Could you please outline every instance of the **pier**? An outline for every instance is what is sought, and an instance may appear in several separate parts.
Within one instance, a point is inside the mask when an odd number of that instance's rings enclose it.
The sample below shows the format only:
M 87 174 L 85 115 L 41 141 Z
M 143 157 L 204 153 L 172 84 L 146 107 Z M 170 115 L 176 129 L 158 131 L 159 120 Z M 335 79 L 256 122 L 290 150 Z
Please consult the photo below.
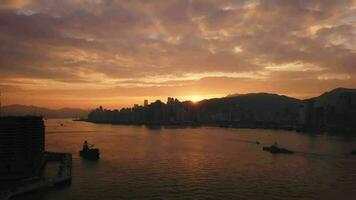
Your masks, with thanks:
M 27 193 L 42 189 L 49 188 L 56 186 L 56 185 L 69 184 L 71 183 L 72 176 L 71 172 L 72 166 L 72 155 L 68 153 L 45 152 L 44 157 L 44 163 L 41 170 L 41 175 L 37 178 L 30 180 L 22 181 L 17 185 L 10 188 L 4 191 L 0 191 L 0 200 L 7 200 L 13 197 L 21 195 Z M 46 177 L 45 170 L 48 165 L 53 162 L 57 162 L 59 164 L 58 168 L 54 177 Z

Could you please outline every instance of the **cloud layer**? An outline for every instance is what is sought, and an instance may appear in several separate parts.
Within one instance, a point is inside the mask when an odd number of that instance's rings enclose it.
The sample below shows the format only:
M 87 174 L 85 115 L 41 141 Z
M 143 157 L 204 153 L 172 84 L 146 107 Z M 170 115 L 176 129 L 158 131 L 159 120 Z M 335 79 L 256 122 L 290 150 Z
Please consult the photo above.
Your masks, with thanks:
M 335 87 L 356 87 L 356 0 L 350 0 L 312 0 L 297 0 L 293 1 L 279 0 L 176 0 L 160 1 L 148 0 L 144 1 L 104 0 L 5 0 L 0 6 L 0 86 L 7 97 L 6 103 L 41 104 L 59 108 L 61 104 L 71 106 L 89 107 L 100 104 L 116 107 L 127 106 L 144 98 L 154 99 L 169 96 L 175 96 L 187 99 L 193 96 L 208 97 L 239 93 L 263 91 L 280 93 L 302 98 L 314 95 Z

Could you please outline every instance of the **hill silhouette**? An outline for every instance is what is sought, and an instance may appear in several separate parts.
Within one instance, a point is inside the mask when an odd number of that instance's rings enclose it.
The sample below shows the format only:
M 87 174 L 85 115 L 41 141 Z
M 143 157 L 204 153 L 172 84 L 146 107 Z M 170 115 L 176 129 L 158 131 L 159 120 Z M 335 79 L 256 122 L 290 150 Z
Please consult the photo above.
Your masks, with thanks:
M 230 95 L 226 97 L 219 98 L 207 99 L 197 102 L 186 101 L 181 102 L 177 99 L 169 97 L 166 104 L 158 100 L 146 106 L 136 106 L 132 108 L 124 108 L 120 110 L 108 110 L 101 107 L 94 110 L 88 115 L 88 121 L 100 123 L 135 124 L 203 124 L 227 126 L 248 127 L 290 127 L 295 126 L 299 111 L 299 107 L 303 100 L 297 99 L 281 95 L 265 93 L 252 93 L 250 94 Z
M 356 89 L 338 88 L 331 91 L 310 99 L 302 100 L 282 95 L 266 93 L 257 93 L 230 95 L 220 98 L 207 99 L 197 102 L 186 101 L 182 102 L 169 96 L 166 104 L 159 100 L 145 106 L 139 106 L 137 105 L 132 108 L 124 108 L 120 110 L 109 110 L 99 107 L 88 114 L 88 121 L 98 123 L 129 124 L 166 125 L 214 125 L 226 127 L 262 128 L 285 129 L 294 129 L 304 131 L 309 131 L 350 132 L 356 131 Z
M 90 111 L 77 108 L 70 108 L 52 109 L 41 107 L 34 106 L 30 105 L 22 105 L 16 104 L 12 105 L 2 106 L 2 115 L 5 116 L 15 116 L 36 115 L 40 115 L 46 118 L 79 118 L 87 116 Z

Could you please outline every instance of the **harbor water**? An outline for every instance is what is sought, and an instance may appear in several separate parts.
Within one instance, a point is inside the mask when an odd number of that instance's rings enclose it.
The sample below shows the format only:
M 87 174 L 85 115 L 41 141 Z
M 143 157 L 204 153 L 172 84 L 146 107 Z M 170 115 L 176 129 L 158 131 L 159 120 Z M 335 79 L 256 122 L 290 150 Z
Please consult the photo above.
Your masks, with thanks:
M 60 119 L 46 121 L 46 150 L 56 152 L 68 152 L 73 154 L 72 184 L 21 196 L 15 199 L 69 200 L 82 199 L 88 200 L 115 199 L 341 199 L 351 196 L 356 196 L 356 157 L 350 154 L 351 150 L 356 148 L 356 137 L 344 135 L 306 134 L 280 130 L 242 129 L 211 127 L 155 127 L 96 124 Z M 85 140 L 101 150 L 100 161 L 90 161 L 81 159 L 78 154 Z M 279 146 L 296 151 L 294 155 L 275 155 L 262 150 L 263 146 L 271 145 L 276 142 Z

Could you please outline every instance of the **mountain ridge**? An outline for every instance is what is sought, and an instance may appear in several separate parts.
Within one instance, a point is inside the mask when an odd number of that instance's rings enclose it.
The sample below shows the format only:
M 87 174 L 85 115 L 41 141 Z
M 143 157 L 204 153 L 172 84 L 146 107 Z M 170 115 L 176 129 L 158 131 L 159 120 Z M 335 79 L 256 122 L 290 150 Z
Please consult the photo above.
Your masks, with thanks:
M 78 108 L 69 108 L 67 107 L 58 109 L 54 109 L 43 107 L 31 105 L 13 104 L 10 105 L 2 106 L 1 111 L 3 116 L 14 116 L 35 115 L 40 115 L 46 118 L 77 118 L 84 117 L 91 111 Z

